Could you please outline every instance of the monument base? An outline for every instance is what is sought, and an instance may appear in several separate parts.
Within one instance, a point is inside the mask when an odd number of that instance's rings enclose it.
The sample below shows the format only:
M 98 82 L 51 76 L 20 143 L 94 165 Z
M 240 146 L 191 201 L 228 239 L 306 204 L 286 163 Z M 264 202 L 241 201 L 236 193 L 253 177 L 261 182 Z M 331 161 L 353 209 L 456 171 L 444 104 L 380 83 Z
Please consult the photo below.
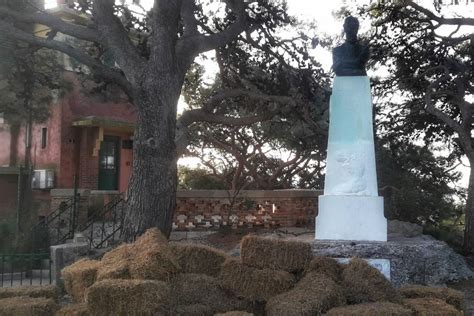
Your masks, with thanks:
M 415 238 L 399 238 L 385 242 L 335 241 L 312 241 L 312 247 L 314 255 L 319 256 L 326 256 L 334 258 L 352 258 L 357 257 L 365 259 L 385 259 L 390 261 L 390 277 L 392 284 L 398 287 L 409 284 L 436 285 L 443 285 L 447 283 L 474 277 L 474 274 L 469 267 L 462 256 L 456 253 L 444 242 L 436 240 L 430 236 L 425 235 Z
M 384 216 L 383 207 L 383 197 L 373 196 L 330 195 L 324 195 L 319 197 L 319 212 L 316 221 L 316 240 L 346 240 L 387 241 L 387 221 Z

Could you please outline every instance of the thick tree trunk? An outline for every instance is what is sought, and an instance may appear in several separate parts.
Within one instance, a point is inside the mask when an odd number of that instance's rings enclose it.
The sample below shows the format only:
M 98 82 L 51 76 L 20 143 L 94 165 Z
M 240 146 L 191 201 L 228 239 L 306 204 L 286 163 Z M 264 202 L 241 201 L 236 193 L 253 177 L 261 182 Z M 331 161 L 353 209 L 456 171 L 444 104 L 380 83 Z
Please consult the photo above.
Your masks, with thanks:
M 133 162 L 133 171 L 127 194 L 126 213 L 124 221 L 124 240 L 132 241 L 147 229 L 153 227 L 158 227 L 167 237 L 171 233 L 173 213 L 176 205 L 177 175 L 177 157 L 175 141 L 175 136 L 177 105 L 182 85 L 171 79 L 166 82 L 163 78 L 156 78 L 149 86 L 145 85 L 134 98 L 135 104 L 138 109 L 138 119 L 134 137 Z
M 465 211 L 465 220 L 464 241 L 464 249 L 467 254 L 474 254 L 474 167 L 474 158 L 470 159 L 470 174 L 468 188 L 466 204 Z

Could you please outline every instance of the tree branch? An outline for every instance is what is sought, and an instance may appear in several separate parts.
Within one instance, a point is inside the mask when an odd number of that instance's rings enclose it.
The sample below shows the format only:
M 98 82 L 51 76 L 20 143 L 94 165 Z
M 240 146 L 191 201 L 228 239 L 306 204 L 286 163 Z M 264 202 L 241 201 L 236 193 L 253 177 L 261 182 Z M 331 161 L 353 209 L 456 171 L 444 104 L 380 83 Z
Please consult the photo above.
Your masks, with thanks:
M 93 73 L 98 75 L 119 85 L 129 96 L 131 92 L 131 84 L 117 71 L 115 71 L 107 67 L 79 49 L 73 47 L 67 43 L 43 38 L 39 37 L 16 28 L 9 23 L 0 20 L 0 26 L 6 36 L 34 45 L 58 51 L 63 53 L 73 58 L 79 62 L 89 67 L 89 68 Z
M 17 21 L 29 23 L 35 23 L 44 25 L 64 34 L 66 34 L 82 40 L 93 42 L 98 42 L 99 38 L 98 33 L 94 29 L 73 24 L 66 22 L 59 18 L 50 14 L 40 12 L 31 14 L 29 14 L 22 12 L 21 13 L 3 6 L 0 6 L 0 16 L 5 17 L 9 17 Z
M 127 77 L 131 81 L 135 80 L 135 78 L 131 78 L 132 74 L 141 73 L 141 71 L 137 71 L 137 69 L 143 69 L 145 65 L 145 61 L 141 56 L 129 37 L 128 33 L 123 26 L 118 17 L 114 15 L 114 0 L 101 0 L 93 2 L 93 13 L 100 35 L 100 41 L 104 44 L 107 49 L 111 51 L 116 61 Z
M 235 20 L 226 30 L 211 34 L 202 34 L 180 39 L 178 44 L 181 50 L 179 51 L 188 50 L 188 55 L 194 57 L 201 53 L 224 46 L 229 43 L 249 27 L 245 10 L 246 6 L 244 0 L 224 0 L 235 16 Z
M 428 18 L 433 20 L 440 24 L 453 25 L 470 25 L 474 26 L 474 18 L 444 18 L 443 16 L 439 16 L 435 14 L 431 11 L 418 4 L 411 0 L 407 0 L 406 2 L 405 0 L 405 5 L 410 6 L 420 12 L 421 12 L 427 16 Z

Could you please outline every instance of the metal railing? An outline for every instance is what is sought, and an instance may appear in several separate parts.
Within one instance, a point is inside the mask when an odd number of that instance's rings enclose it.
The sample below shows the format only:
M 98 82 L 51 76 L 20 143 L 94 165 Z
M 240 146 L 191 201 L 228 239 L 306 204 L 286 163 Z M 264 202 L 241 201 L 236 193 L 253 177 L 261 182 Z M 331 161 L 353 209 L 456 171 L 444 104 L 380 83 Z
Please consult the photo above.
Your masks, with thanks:
M 53 283 L 52 272 L 51 268 L 52 264 L 49 253 L 19 253 L 15 254 L 0 254 L 0 288 L 5 287 L 13 287 L 25 285 L 45 285 Z
M 89 217 L 87 222 L 77 230 L 80 231 L 89 239 L 90 247 L 98 249 L 108 246 L 121 238 L 124 216 L 124 199 L 122 193 L 115 197 L 100 210 L 95 212 Z

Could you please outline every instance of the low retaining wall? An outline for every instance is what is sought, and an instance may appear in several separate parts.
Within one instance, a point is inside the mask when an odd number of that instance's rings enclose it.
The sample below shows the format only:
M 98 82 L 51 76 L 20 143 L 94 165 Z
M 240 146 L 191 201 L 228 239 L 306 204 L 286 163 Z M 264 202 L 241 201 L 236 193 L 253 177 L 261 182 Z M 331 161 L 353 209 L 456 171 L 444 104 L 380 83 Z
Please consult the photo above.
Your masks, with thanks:
M 269 227 L 299 227 L 314 227 L 314 222 L 317 212 L 317 206 L 318 197 L 323 192 L 319 190 L 245 190 L 241 191 L 234 197 L 230 192 L 223 190 L 190 190 L 177 192 L 177 205 L 174 215 L 173 230 L 188 230 L 215 229 L 222 226 L 241 227 L 252 227 L 256 226 Z M 119 192 L 78 190 L 80 197 L 78 208 L 78 222 L 83 223 L 91 212 L 102 207 Z M 61 202 L 67 201 L 73 194 L 73 189 L 57 189 L 51 191 L 51 209 L 57 208 Z
M 211 229 L 223 226 L 242 227 L 250 227 L 259 226 L 268 227 L 283 226 L 287 227 L 298 226 L 314 226 L 314 222 L 317 211 L 317 200 L 322 191 L 316 190 L 242 190 L 234 199 L 229 191 L 221 190 L 191 190 L 177 192 L 177 206 L 174 216 L 173 229 L 178 230 Z

